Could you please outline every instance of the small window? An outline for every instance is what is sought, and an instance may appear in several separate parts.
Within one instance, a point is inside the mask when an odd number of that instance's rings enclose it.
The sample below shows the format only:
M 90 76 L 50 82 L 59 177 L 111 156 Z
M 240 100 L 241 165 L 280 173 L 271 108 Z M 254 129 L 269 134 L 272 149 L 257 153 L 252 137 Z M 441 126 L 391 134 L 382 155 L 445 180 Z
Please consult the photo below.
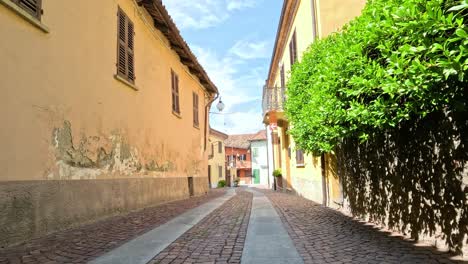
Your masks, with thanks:
M 304 166 L 304 154 L 302 150 L 296 150 L 296 166 Z
M 218 153 L 222 153 L 222 142 L 218 142 Z
M 252 154 L 254 158 L 257 158 L 258 156 L 258 148 L 253 148 L 252 150 Z
M 243 155 L 239 155 L 239 160 L 246 161 L 246 154 L 241 154 Z
M 42 11 L 42 0 L 10 0 L 14 3 L 33 16 L 39 20 L 41 19 Z
M 120 9 L 118 11 L 118 25 L 117 36 L 118 40 L 117 57 L 117 75 L 123 78 L 130 83 L 134 84 L 135 80 L 134 53 L 134 26 L 126 14 Z
M 199 96 L 194 91 L 193 93 L 193 125 L 198 128 L 199 126 Z
M 224 178 L 223 175 L 223 167 L 222 166 L 218 166 L 218 175 L 220 179 Z
M 172 111 L 175 113 L 180 114 L 179 95 L 179 79 L 176 73 L 172 70 L 171 71 L 171 80 L 172 100 Z
M 290 60 L 291 68 L 297 60 L 297 45 L 296 36 L 296 32 L 295 30 L 292 36 L 291 40 L 289 44 L 290 58 Z

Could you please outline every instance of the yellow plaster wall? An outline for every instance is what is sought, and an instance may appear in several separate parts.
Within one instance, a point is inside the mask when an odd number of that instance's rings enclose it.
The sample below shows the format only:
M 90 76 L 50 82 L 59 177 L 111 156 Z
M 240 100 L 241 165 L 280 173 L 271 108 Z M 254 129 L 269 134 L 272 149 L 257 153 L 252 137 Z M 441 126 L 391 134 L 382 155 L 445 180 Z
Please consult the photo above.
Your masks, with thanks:
M 50 29 L 50 33 L 44 33 L 4 6 L 0 3 L 0 35 L 5 36 L 0 43 L 0 87 L 2 94 L 0 98 L 0 122 L 2 126 L 0 133 L 0 181 L 37 180 L 70 178 L 71 172 L 63 176 L 62 171 L 75 169 L 58 163 L 54 131 L 63 127 L 66 120 L 70 124 L 74 148 L 92 159 L 97 157 L 101 148 L 109 154 L 119 141 L 125 141 L 132 158 L 138 158 L 142 167 L 153 162 L 166 168 L 158 171 L 135 171 L 122 169 L 117 173 L 110 173 L 105 170 L 86 169 L 80 171 L 79 178 L 157 177 L 188 176 L 207 177 L 207 156 L 203 149 L 204 107 L 207 101 L 198 79 L 190 74 L 175 52 L 169 48 L 167 41 L 159 31 L 155 30 L 148 14 L 129 0 L 98 1 L 92 0 L 79 0 L 71 4 L 67 1 L 43 1 L 42 23 Z M 119 5 L 135 24 L 135 66 L 137 91 L 116 80 L 117 14 Z M 176 117 L 171 111 L 171 68 L 179 75 L 181 118 Z M 199 129 L 193 126 L 192 113 L 192 91 L 199 95 Z
M 319 37 L 323 38 L 329 35 L 333 32 L 339 31 L 344 25 L 360 14 L 365 5 L 366 0 L 344 0 L 340 1 L 334 0 L 316 0 L 316 5 Z

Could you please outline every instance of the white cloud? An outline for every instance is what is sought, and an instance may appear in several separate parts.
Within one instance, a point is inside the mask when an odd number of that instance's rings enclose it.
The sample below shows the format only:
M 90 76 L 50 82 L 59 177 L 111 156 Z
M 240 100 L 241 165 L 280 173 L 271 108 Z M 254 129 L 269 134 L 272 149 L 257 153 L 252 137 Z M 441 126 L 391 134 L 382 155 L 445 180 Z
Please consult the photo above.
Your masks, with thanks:
M 228 134 L 237 134 L 254 133 L 260 130 L 266 128 L 262 122 L 262 116 L 260 112 L 255 108 L 248 110 L 244 112 L 238 112 L 222 116 L 223 115 L 211 115 L 210 120 L 210 125 L 214 128 Z
M 230 11 L 243 9 L 246 8 L 251 8 L 256 6 L 257 5 L 257 1 L 253 0 L 226 0 L 227 5 L 227 9 Z
M 264 127 L 262 123 L 261 102 L 261 96 L 264 76 L 261 72 L 261 68 L 254 68 L 245 75 L 240 73 L 238 69 L 245 66 L 244 62 L 230 55 L 223 57 L 210 50 L 203 49 L 192 45 L 192 49 L 212 80 L 217 86 L 220 92 L 222 99 L 226 106 L 221 115 L 217 114 L 211 114 L 210 117 L 211 126 L 228 134 L 249 133 L 253 133 Z M 211 111 L 217 113 L 215 101 Z M 251 106 L 246 109 L 241 109 L 247 105 Z
M 164 3 L 170 14 L 180 29 L 203 29 L 217 26 L 225 21 L 229 18 L 232 11 L 255 7 L 257 2 L 253 0 L 226 0 L 226 2 L 219 0 L 198 0 L 194 1 L 182 0 L 164 0 Z
M 179 0 L 168 0 L 164 2 L 166 7 L 179 28 L 184 29 L 188 28 L 201 29 L 212 27 L 224 22 L 229 16 L 227 11 L 221 1 L 217 0 L 199 0 L 195 1 Z
M 253 42 L 244 40 L 241 40 L 236 42 L 229 52 L 243 59 L 269 58 L 271 54 L 270 55 L 272 48 L 270 42 L 266 41 Z
M 207 72 L 210 78 L 217 86 L 220 91 L 222 98 L 226 105 L 225 112 L 228 112 L 237 105 L 254 101 L 255 100 L 259 100 L 261 96 L 259 95 L 258 91 L 261 91 L 262 83 L 262 77 L 258 71 L 254 70 L 248 75 L 239 75 L 238 68 L 243 65 L 243 61 L 235 59 L 229 56 L 221 57 L 212 51 L 203 49 L 192 45 L 192 51 L 196 54 L 199 61 Z

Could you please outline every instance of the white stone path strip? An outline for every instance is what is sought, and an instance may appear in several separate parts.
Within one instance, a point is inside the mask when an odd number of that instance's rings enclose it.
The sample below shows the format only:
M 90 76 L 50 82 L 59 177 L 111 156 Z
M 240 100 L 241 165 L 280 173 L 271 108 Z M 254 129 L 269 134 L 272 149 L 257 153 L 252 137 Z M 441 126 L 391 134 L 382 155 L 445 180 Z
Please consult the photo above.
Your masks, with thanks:
M 216 209 L 236 194 L 233 189 L 229 189 L 225 195 L 190 210 L 178 216 L 164 224 L 134 239 L 111 251 L 95 259 L 88 263 L 97 264 L 147 264 L 153 257 L 157 255 L 183 234 Z
M 242 264 L 248 264 L 252 263 L 257 264 L 302 264 L 304 263 L 282 223 L 280 218 L 268 198 L 262 193 L 251 190 L 254 194 L 251 214 L 241 261 Z

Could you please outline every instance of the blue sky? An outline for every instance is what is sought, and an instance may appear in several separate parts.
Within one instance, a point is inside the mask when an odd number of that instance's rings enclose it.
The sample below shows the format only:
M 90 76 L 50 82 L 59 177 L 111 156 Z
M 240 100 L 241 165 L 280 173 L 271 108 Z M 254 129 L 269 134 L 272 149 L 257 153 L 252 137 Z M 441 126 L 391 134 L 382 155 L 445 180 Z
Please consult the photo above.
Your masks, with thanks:
M 277 27 L 283 1 L 279 0 L 162 0 L 188 44 L 219 90 L 226 107 L 224 111 L 225 115 L 210 114 L 211 126 L 228 134 L 249 133 L 263 129 L 261 109 L 262 88 L 267 75 L 276 34 Z M 218 112 L 213 106 L 212 112 Z

